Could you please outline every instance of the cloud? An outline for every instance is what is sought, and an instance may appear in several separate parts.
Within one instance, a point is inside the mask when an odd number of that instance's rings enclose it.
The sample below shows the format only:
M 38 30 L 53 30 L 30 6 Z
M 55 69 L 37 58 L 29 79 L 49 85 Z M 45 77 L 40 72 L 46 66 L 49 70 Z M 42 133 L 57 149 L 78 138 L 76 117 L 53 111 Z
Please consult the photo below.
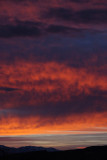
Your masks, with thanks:
M 4 25 L 0 25 L 0 37 L 3 38 L 19 37 L 27 37 L 31 36 L 33 37 L 37 37 L 41 36 L 41 32 L 40 25 L 42 24 L 35 22 L 28 22 L 30 21 L 25 22 L 17 21 L 17 24 L 12 24 L 14 25 L 10 24 Z
M 53 34 L 56 33 L 66 34 L 70 33 L 70 35 L 78 36 L 80 36 L 76 34 L 78 33 L 79 34 L 85 31 L 86 30 L 81 29 L 77 29 L 75 28 L 69 27 L 62 25 L 50 25 L 46 26 L 46 24 L 44 24 L 41 22 L 36 22 L 24 21 L 26 22 L 19 21 L 15 21 L 17 22 L 13 22 L 17 24 L 12 24 L 0 25 L 0 37 L 3 38 L 21 37 L 35 37 L 39 38 L 38 37 L 53 33 Z
M 16 64 L 7 66 L 5 65 L 1 66 L 1 72 L 4 73 L 0 81 L 1 86 L 3 86 L 6 84 L 11 87 L 12 84 L 13 88 L 17 88 L 22 89 L 17 92 L 9 94 L 7 93 L 1 93 L 0 96 L 1 100 L 0 101 L 0 109 L 10 109 L 10 112 L 7 113 L 22 116 L 29 116 L 33 115 L 38 116 L 60 116 L 77 113 L 92 112 L 101 112 L 106 111 L 106 90 L 107 92 L 106 83 L 107 77 L 104 75 L 98 74 L 98 70 L 95 71 L 81 68 L 73 68 L 64 64 L 56 62 L 39 62 L 34 63 L 22 62 L 17 62 Z M 7 74 L 9 75 L 7 80 Z M 2 91 L 4 88 L 2 87 Z
M 30 2 L 31 2 L 35 3 L 39 1 L 40 0 L 4 0 L 5 4 L 7 2 L 12 2 L 18 4 L 16 3 L 20 3 L 27 2 L 25 3 Z
M 47 28 L 47 32 L 54 33 L 65 33 L 70 32 L 71 28 L 69 27 L 68 27 L 61 25 L 51 25 Z
M 72 34 L 76 36 L 76 33 L 79 33 L 77 34 L 81 33 L 84 31 L 82 29 L 78 29 L 74 28 L 61 25 L 51 25 L 47 27 L 49 28 L 46 29 L 47 32 L 52 33 L 63 33 L 61 34 L 65 33 L 68 34 L 66 33 Z M 80 35 L 78 35 L 78 36 L 79 36 Z
M 57 3 L 61 1 L 54 1 L 52 0 L 48 3 L 47 1 L 42 3 L 38 0 L 38 1 L 31 0 L 33 1 L 24 1 L 26 0 L 20 1 L 7 0 L 4 2 L 5 1 L 1 2 L 0 8 L 1 12 L 0 21 L 1 22 L 0 27 L 0 37 L 6 38 L 13 37 L 40 37 L 40 36 L 45 34 L 45 36 L 47 35 L 46 31 L 55 31 L 60 34 L 62 30 L 66 33 L 74 31 L 78 29 L 79 30 L 81 29 L 82 33 L 84 33 L 83 30 L 86 31 L 85 28 L 89 28 L 93 29 L 93 26 L 97 31 L 97 29 L 106 28 L 107 21 L 106 20 L 107 15 L 107 11 L 105 7 L 97 7 L 92 4 L 95 2 L 89 1 L 89 2 L 82 0 L 83 1 L 77 0 L 75 2 L 75 4 L 71 4 L 69 0 L 66 4 L 64 0 L 62 0 L 62 3 Z M 74 0 L 70 1 L 74 3 Z M 78 3 L 79 3 L 80 7 L 78 7 Z M 41 23 L 38 26 L 37 23 Z M 54 29 L 51 27 L 54 26 Z M 37 2 L 36 6 L 35 2 Z M 80 4 L 81 2 L 82 4 L 81 6 Z M 91 6 L 93 6 L 93 10 L 92 8 Z M 46 32 L 44 33 L 41 32 Z
M 58 19 L 61 20 L 69 21 L 73 18 L 74 12 L 72 9 L 60 8 L 49 8 L 49 10 L 45 13 L 44 17 L 47 18 L 56 18 L 57 21 Z
M 6 87 L 0 87 L 0 91 L 10 92 L 20 90 L 18 88 L 14 88 Z
M 44 24 L 41 22 L 36 22 L 24 21 L 26 22 L 18 21 L 19 20 L 13 22 L 15 23 L 12 24 L 8 24 L 0 25 L 0 38 L 5 38 L 20 37 L 24 37 L 41 38 L 39 37 L 53 34 L 63 34 L 61 35 L 65 34 L 71 36 L 79 37 L 80 35 L 84 35 L 86 31 L 87 32 L 90 32 L 91 34 L 92 30 L 93 29 L 87 29 L 72 27 L 68 26 L 70 27 L 63 25 L 56 25 L 52 24 L 48 25 Z
M 35 142 L 37 147 L 41 145 L 45 147 L 55 146 L 53 147 L 60 149 L 72 149 L 76 148 L 76 149 L 88 146 L 97 145 L 98 145 L 98 143 L 102 145 L 106 145 L 107 135 L 107 133 L 105 133 L 100 131 L 99 130 L 98 135 L 96 131 L 86 132 L 88 131 L 72 131 L 74 132 L 66 131 L 63 132 L 59 131 L 55 131 L 55 134 L 35 135 L 14 136 L 4 136 L 0 137 L 0 141 L 2 145 L 4 145 L 12 147 L 29 146 L 27 145 L 35 146 Z M 62 134 L 62 133 L 66 133 L 67 134 Z M 52 133 L 54 133 L 53 131 Z
M 102 23 L 103 24 L 107 24 L 107 18 L 106 20 L 107 14 L 107 9 L 88 9 L 86 10 L 82 10 L 76 13 L 77 21 L 78 23 L 80 19 L 80 22 L 86 23 L 101 24 Z M 75 20 L 76 22 L 76 19 Z
M 102 127 L 107 127 L 107 104 L 106 100 L 107 91 L 106 60 L 106 52 L 107 48 L 106 41 L 106 29 L 107 19 L 106 21 L 107 14 L 106 5 L 98 5 L 98 3 L 105 3 L 105 1 L 101 2 L 98 0 L 90 1 L 86 0 L 55 0 L 47 1 L 24 0 L 20 1 L 14 0 L 5 0 L 0 2 L 0 9 L 1 13 L 0 20 L 0 45 L 1 43 L 0 52 L 0 134 L 22 134 L 43 133 L 47 131 L 59 130 L 80 129 L 95 127 L 95 126 Z
M 90 0 L 68 0 L 69 2 L 80 3 L 86 3 L 92 1 Z
M 74 11 L 73 9 L 65 8 L 48 8 L 50 9 L 46 12 L 44 17 L 48 19 L 56 19 L 56 21 L 60 20 L 63 21 L 67 22 L 67 21 L 71 22 L 75 22 L 77 24 L 83 23 L 86 24 L 90 24 L 88 23 L 93 24 L 107 24 L 107 19 L 106 21 L 107 14 L 107 10 L 105 9 L 83 9 L 79 11 Z
M 107 118 L 107 112 L 103 113 L 98 113 L 84 114 L 74 115 L 66 117 L 60 117 L 56 118 L 50 117 L 42 118 L 44 117 L 29 117 L 25 118 L 25 117 L 20 118 L 15 116 L 1 117 L 0 120 L 0 135 L 17 135 L 42 134 L 50 134 L 54 133 L 58 131 L 62 132 L 67 130 L 74 131 L 98 131 L 95 126 L 100 127 L 105 127 L 107 126 L 106 122 Z M 107 131 L 106 128 L 105 131 Z
M 72 95 L 71 100 L 63 102 L 59 102 L 53 103 L 55 102 L 50 103 L 46 103 L 46 101 L 43 105 L 43 102 L 40 104 L 33 106 L 29 104 L 29 106 L 27 106 L 27 104 L 24 106 L 20 106 L 15 108 L 15 107 L 11 109 L 6 109 L 2 112 L 2 116 L 4 116 L 6 117 L 10 115 L 12 116 L 16 116 L 20 118 L 39 117 L 43 118 L 43 119 L 51 117 L 53 122 L 54 118 L 61 118 L 65 117 L 66 118 L 69 116 L 77 115 L 99 113 L 107 112 L 106 105 L 106 98 L 98 96 L 92 97 L 94 96 L 84 96 L 80 95 L 81 98 L 78 97 L 80 96 L 73 96 Z M 100 100 L 97 99 L 100 98 Z M 27 96 L 26 98 L 28 98 Z M 78 103 L 77 101 L 78 99 Z M 102 106 L 103 104 L 103 108 Z M 30 94 L 29 95 L 30 97 Z
M 2 116 L 4 115 L 6 118 L 8 115 L 15 116 L 22 118 L 25 117 L 27 118 L 33 116 L 33 117 L 37 117 L 46 118 L 51 117 L 52 119 L 62 117 L 63 119 L 63 115 L 65 117 L 76 115 L 86 114 L 99 113 L 107 112 L 106 104 L 107 106 L 106 99 L 107 98 L 106 96 L 107 92 L 103 92 L 97 89 L 97 90 L 90 94 L 91 95 L 87 95 L 84 93 L 82 93 L 78 95 L 70 95 L 70 99 L 68 100 L 62 101 L 62 99 L 59 100 L 55 102 L 55 100 L 49 102 L 48 99 L 56 98 L 58 98 L 58 93 L 56 92 L 57 95 L 55 97 L 54 93 L 51 94 L 47 93 L 41 94 L 43 93 L 36 93 L 36 91 L 32 92 L 24 92 L 20 99 L 17 97 L 17 93 L 14 97 L 11 93 L 8 98 L 8 105 L 10 102 L 10 96 L 13 96 L 13 97 L 12 100 L 10 107 L 6 109 L 1 109 Z M 16 97 L 18 98 L 19 104 L 17 101 L 15 104 Z M 42 102 L 37 103 L 38 99 L 42 100 L 40 101 Z M 95 95 L 95 92 L 99 92 L 97 93 Z M 6 101 L 5 104 L 6 106 Z M 13 107 L 12 105 L 13 102 Z

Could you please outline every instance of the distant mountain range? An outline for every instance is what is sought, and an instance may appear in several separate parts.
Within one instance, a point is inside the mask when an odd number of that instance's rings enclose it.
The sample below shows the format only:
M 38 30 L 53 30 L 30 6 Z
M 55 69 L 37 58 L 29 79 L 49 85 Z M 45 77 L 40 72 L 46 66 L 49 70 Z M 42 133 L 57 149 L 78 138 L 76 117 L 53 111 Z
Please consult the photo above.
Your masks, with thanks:
M 8 154 L 14 154 L 23 153 L 30 152 L 43 151 L 52 152 L 59 151 L 54 148 L 50 148 L 52 147 L 48 148 L 41 147 L 29 146 L 21 147 L 19 148 L 9 147 L 1 145 L 0 146 L 0 156 L 2 156 Z
M 46 148 L 42 147 L 28 146 L 18 148 L 8 147 L 0 145 L 0 160 L 36 160 L 34 159 L 42 160 L 44 159 L 49 160 L 53 159 L 58 160 L 60 159 L 71 160 L 69 159 L 74 160 L 107 160 L 107 146 L 97 146 L 89 147 L 82 149 L 68 150 L 64 151 L 60 151 L 54 148 Z

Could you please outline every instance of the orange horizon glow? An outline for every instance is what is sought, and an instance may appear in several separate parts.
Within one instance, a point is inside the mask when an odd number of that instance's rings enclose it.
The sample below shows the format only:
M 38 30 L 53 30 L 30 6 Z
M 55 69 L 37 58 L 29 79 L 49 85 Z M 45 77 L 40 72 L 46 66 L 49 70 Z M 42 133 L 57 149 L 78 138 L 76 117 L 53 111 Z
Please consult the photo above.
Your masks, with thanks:
M 21 135 L 40 134 L 64 134 L 68 132 L 70 134 L 80 134 L 84 132 L 85 130 L 88 134 L 88 132 L 93 131 L 97 133 L 98 132 L 103 132 L 107 133 L 107 112 L 103 113 L 90 114 L 74 115 L 66 117 L 65 116 L 65 120 L 63 122 L 63 117 L 61 118 L 53 118 L 53 119 L 46 117 L 48 118 L 32 117 L 25 118 L 13 117 L 3 118 L 1 119 L 0 132 L 0 136 L 5 135 Z

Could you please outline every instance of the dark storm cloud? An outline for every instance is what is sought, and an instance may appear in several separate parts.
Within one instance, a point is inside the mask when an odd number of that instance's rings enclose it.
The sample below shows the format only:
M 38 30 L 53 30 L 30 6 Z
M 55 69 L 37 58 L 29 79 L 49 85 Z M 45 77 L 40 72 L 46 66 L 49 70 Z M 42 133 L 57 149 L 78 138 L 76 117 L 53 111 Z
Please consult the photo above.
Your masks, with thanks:
M 45 18 L 53 18 L 57 20 L 68 21 L 79 23 L 81 22 L 84 23 L 97 24 L 95 23 L 101 24 L 99 23 L 106 24 L 107 22 L 107 9 L 91 9 L 83 10 L 85 9 L 75 12 L 74 10 L 65 8 L 50 8 L 45 14 Z
M 2 1 L 9 2 L 19 3 L 28 2 L 38 2 L 40 0 L 4 0 Z
M 53 33 L 57 33 L 70 32 L 71 28 L 69 27 L 58 25 L 50 25 L 47 29 L 47 31 Z
M 90 1 L 91 0 L 69 0 L 76 3 L 84 3 L 85 2 L 86 3 Z
M 40 23 L 32 22 L 22 22 L 18 21 L 18 23 L 16 25 L 12 24 L 14 25 L 10 24 L 4 25 L 0 25 L 0 37 L 3 38 L 19 37 L 24 37 L 22 36 L 26 37 L 30 36 L 34 37 L 38 37 L 42 35 L 41 34 Z
M 90 2 L 91 0 L 67 0 L 67 1 L 69 1 L 69 2 L 73 2 L 73 3 L 87 3 L 87 2 Z M 66 1 L 66 0 L 65 0 Z
M 61 25 L 51 25 L 47 28 L 47 32 L 54 33 L 72 33 L 70 34 L 75 33 L 77 33 L 75 32 L 79 33 L 83 31 L 84 30 L 80 29 L 72 28 Z
M 6 2 L 12 2 L 16 3 L 27 2 L 34 2 L 32 3 L 40 2 L 40 0 L 3 0 Z M 60 0 L 63 2 L 67 2 L 65 1 L 76 3 L 86 3 L 92 0 Z M 43 0 L 47 3 L 49 1 L 45 0 Z
M 87 23 L 95 23 L 95 24 L 99 23 L 106 24 L 107 22 L 107 9 L 86 9 L 88 10 L 83 10 L 76 13 L 76 15 L 78 19 L 78 22 L 80 19 L 80 22 Z
M 80 36 L 81 32 L 82 34 L 86 31 L 90 32 L 92 30 L 81 29 L 69 27 L 62 25 L 48 25 L 38 22 L 34 22 L 24 21 L 26 22 L 17 21 L 16 24 L 12 24 L 0 25 L 0 37 L 3 38 L 21 37 L 38 37 L 53 33 L 53 34 L 56 33 L 63 34 L 67 34 L 75 36 Z
M 35 97 L 35 99 L 39 97 L 41 100 L 42 103 L 41 104 L 33 105 L 22 105 L 9 109 L 3 109 L 2 114 L 3 116 L 12 115 L 12 116 L 15 115 L 19 117 L 39 116 L 42 117 L 53 117 L 51 118 L 58 117 L 69 116 L 69 115 L 89 113 L 99 113 L 107 111 L 106 104 L 107 106 L 106 98 L 107 92 L 96 89 L 89 89 L 92 90 L 92 94 L 91 95 L 87 95 L 84 93 L 83 93 L 78 96 L 75 95 L 71 95 L 71 100 L 63 102 L 53 102 L 51 103 L 45 102 L 45 96 L 49 98 L 55 94 L 59 94 L 56 92 L 51 94 L 47 93 L 43 94 L 33 93 L 31 94 L 30 92 L 24 93 L 23 97 L 21 99 L 25 100 L 26 101 L 32 97 L 33 94 Z M 43 98 L 44 100 L 44 102 L 42 102 Z M 10 96 L 12 96 L 11 94 Z
M 18 88 L 14 88 L 6 87 L 0 87 L 0 91 L 10 92 L 20 90 Z
M 74 17 L 74 11 L 72 9 L 60 8 L 51 8 L 48 10 L 49 11 L 45 13 L 44 17 L 47 18 L 54 18 L 62 20 L 69 21 Z

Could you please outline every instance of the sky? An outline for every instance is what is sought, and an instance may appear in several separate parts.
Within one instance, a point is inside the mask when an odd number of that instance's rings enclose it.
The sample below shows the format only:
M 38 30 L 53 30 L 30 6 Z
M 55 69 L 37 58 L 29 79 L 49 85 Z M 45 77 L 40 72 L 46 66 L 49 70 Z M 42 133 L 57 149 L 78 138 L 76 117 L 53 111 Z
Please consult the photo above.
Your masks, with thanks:
M 107 1 L 105 0 L 24 0 L 0 0 L 0 144 L 4 145 L 17 147 L 26 145 L 49 146 L 61 149 L 79 148 L 94 145 L 103 145 L 107 144 Z

